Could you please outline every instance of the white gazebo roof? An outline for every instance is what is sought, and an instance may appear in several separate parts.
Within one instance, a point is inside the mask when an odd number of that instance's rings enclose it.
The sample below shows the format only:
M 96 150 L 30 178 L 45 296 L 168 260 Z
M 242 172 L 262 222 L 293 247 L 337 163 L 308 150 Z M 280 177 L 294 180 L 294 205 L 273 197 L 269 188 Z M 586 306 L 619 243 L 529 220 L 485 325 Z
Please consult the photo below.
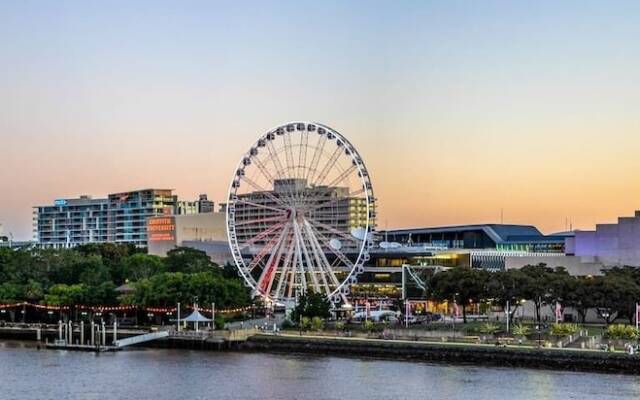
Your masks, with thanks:
M 190 315 L 183 319 L 182 320 L 182 321 L 191 322 L 211 322 L 212 320 L 204 316 L 196 310 L 194 310 Z

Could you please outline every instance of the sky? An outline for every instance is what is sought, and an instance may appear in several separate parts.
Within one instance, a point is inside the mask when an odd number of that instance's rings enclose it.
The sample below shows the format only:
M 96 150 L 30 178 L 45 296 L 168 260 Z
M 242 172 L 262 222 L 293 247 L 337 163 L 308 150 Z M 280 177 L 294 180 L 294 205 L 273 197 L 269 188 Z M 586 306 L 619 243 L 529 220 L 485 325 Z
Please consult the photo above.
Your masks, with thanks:
M 577 229 L 589 229 L 640 209 L 640 44 L 640 2 L 538 1 L 288 1 L 196 2 L 0 1 L 0 224 L 17 239 L 31 239 L 32 207 L 84 194 L 97 196 L 145 187 L 173 188 L 182 199 L 206 193 L 216 202 L 224 201 L 237 161 L 258 136 L 280 123 L 295 120 L 322 122 L 343 133 L 359 151 L 370 172 L 379 209 L 378 228 L 390 228 L 500 222 L 502 208 L 505 223 L 534 224 L 547 233 L 564 230 L 568 218 Z

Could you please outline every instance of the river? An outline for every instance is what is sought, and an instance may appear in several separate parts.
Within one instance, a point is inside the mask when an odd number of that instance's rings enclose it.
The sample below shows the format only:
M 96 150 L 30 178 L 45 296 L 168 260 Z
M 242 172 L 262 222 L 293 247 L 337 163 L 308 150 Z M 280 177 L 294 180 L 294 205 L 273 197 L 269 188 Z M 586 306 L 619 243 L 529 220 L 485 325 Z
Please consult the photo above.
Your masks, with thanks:
M 341 400 L 412 399 L 462 400 L 531 399 L 596 399 L 640 399 L 640 377 L 619 375 L 463 366 L 452 366 L 410 362 L 313 356 L 155 349 L 145 349 L 99 354 L 35 349 L 34 343 L 5 341 L 0 343 L 0 400 L 39 399 L 71 400 L 112 399 L 160 400 L 167 399 L 258 399 L 263 400 L 294 399 L 337 399 Z

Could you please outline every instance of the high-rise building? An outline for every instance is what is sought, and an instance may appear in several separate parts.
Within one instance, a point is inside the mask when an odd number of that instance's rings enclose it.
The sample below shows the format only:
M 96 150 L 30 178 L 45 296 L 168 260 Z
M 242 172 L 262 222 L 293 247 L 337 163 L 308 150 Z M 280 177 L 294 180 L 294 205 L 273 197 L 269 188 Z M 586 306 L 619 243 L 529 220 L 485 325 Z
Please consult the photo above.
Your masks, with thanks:
M 178 196 L 174 196 L 171 189 L 144 189 L 135 191 L 112 194 L 108 195 L 108 234 L 107 241 L 115 243 L 132 243 L 140 247 L 147 247 L 147 231 L 146 224 L 148 218 L 161 215 L 172 215 L 176 206 Z
M 212 213 L 215 211 L 214 202 L 210 200 L 208 200 L 208 198 L 206 194 L 201 194 L 199 195 L 198 206 L 198 213 Z
M 366 226 L 367 220 L 366 200 L 350 195 L 348 187 L 331 187 L 325 186 L 309 187 L 306 179 L 293 178 L 274 180 L 274 189 L 266 192 L 254 192 L 238 195 L 239 201 L 235 205 L 236 234 L 239 242 L 243 242 L 270 228 L 278 222 L 273 220 L 278 216 L 277 205 L 272 198 L 287 197 L 291 192 L 300 193 L 301 198 L 307 194 L 321 204 L 326 201 L 327 206 L 319 206 L 308 216 L 321 225 L 326 225 L 348 234 L 355 228 Z M 254 243 L 262 246 L 265 241 L 259 240 Z M 324 228 L 319 228 L 320 232 L 324 232 Z M 374 225 L 374 221 L 370 221 L 370 225 Z
M 184 200 L 177 201 L 176 205 L 175 214 L 178 215 L 186 215 L 206 213 L 210 213 L 214 212 L 214 202 L 209 200 L 208 199 L 206 194 L 200 194 L 198 200 L 192 201 L 182 201 Z
M 53 205 L 35 207 L 34 214 L 34 238 L 41 247 L 65 248 L 83 244 L 107 241 L 108 226 L 107 222 L 108 212 L 108 199 L 94 199 L 89 196 L 81 196 L 75 199 L 56 199 Z
M 34 239 L 39 247 L 64 248 L 74 247 L 82 244 L 111 242 L 116 243 L 132 243 L 140 247 L 147 247 L 147 233 L 146 222 L 149 217 L 173 214 L 177 199 L 169 189 L 145 189 L 136 191 L 111 194 L 106 198 L 94 199 L 89 196 L 82 196 L 72 199 L 58 199 L 51 205 L 34 207 L 33 223 L 34 229 Z

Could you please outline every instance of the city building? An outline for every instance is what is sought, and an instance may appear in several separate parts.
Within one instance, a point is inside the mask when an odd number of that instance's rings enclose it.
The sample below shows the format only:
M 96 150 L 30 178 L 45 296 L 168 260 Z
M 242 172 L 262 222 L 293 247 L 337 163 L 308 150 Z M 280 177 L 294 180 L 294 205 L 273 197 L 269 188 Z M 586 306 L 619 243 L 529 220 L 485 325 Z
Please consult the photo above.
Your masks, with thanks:
M 177 202 L 177 196 L 173 195 L 171 189 L 144 189 L 135 191 L 112 194 L 108 195 L 108 234 L 107 241 L 114 243 L 132 243 L 139 247 L 147 247 L 147 218 L 162 215 L 172 215 Z
M 172 215 L 152 217 L 147 220 L 148 244 L 148 252 L 153 255 L 164 256 L 172 249 L 179 247 L 189 247 L 198 249 L 207 253 L 213 261 L 221 265 L 233 261 L 226 235 L 226 214 L 210 212 L 206 213 L 183 215 Z
M 95 199 L 85 195 L 74 199 L 56 199 L 53 205 L 34 207 L 34 239 L 41 247 L 66 248 L 88 243 L 105 242 L 108 238 L 108 212 L 109 204 L 108 199 Z
M 525 225 L 493 224 L 480 224 L 478 225 L 467 225 L 393 230 L 381 232 L 386 241 L 398 243 L 409 246 L 424 246 L 451 249 L 493 249 L 501 251 L 523 251 L 541 253 L 564 253 L 565 241 L 565 236 L 559 235 L 544 236 L 535 226 Z
M 640 211 L 636 211 L 633 217 L 619 217 L 617 223 L 607 224 L 597 224 L 595 231 L 575 231 L 572 235 L 566 236 L 566 256 L 558 258 L 539 258 L 534 261 L 545 263 L 550 267 L 562 266 L 567 269 L 570 274 L 581 276 L 596 275 L 601 274 L 603 270 L 618 266 L 629 266 L 640 267 Z M 507 268 L 520 268 L 533 260 L 525 258 L 520 259 L 507 259 Z
M 34 240 L 38 246 L 48 248 L 68 248 L 90 243 L 131 243 L 144 248 L 147 244 L 146 222 L 149 217 L 161 215 L 173 215 L 177 202 L 177 197 L 173 195 L 171 190 L 165 189 L 145 189 L 135 191 L 111 194 L 106 198 L 94 198 L 85 195 L 78 198 L 66 199 L 56 199 L 52 205 L 34 207 L 33 220 Z
M 366 200 L 362 198 L 349 196 L 349 188 L 341 187 L 318 186 L 313 188 L 308 185 L 306 179 L 294 178 L 287 179 L 275 179 L 273 190 L 263 192 L 259 191 L 238 195 L 238 200 L 245 200 L 235 203 L 236 234 L 239 242 L 243 242 L 274 225 L 277 224 L 276 218 L 278 214 L 276 210 L 278 206 L 273 198 L 287 195 L 292 192 L 297 193 L 302 197 L 308 196 L 316 198 L 319 205 L 325 198 L 328 205 L 317 207 L 309 216 L 320 225 L 328 225 L 347 234 L 354 228 L 366 226 L 367 220 Z M 256 246 L 265 242 L 255 241 Z M 369 226 L 374 226 L 373 220 Z M 250 223 L 258 220 L 262 222 Z
M 192 201 L 183 201 L 181 200 L 177 201 L 176 206 L 175 214 L 178 215 L 199 214 L 202 213 L 210 213 L 214 212 L 214 202 L 209 200 L 208 199 L 206 194 L 200 194 L 198 200 Z

